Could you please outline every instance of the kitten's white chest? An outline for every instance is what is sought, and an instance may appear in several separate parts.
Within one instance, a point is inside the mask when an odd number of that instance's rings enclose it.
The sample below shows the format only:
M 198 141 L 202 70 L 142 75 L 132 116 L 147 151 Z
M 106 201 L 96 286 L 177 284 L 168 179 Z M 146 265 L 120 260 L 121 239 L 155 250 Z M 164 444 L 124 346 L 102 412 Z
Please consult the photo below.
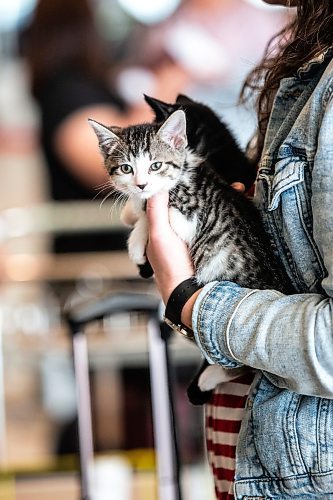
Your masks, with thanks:
M 191 244 L 196 234 L 197 224 L 197 216 L 193 216 L 193 218 L 189 219 L 178 210 L 173 207 L 169 207 L 169 221 L 172 228 L 179 237 L 189 245 Z

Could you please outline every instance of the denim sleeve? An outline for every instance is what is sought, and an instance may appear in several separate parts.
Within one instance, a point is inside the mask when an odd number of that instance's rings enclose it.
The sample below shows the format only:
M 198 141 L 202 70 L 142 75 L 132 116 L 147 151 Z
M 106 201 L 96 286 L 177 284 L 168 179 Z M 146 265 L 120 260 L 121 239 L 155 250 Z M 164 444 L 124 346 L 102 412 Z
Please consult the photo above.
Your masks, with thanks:
M 276 291 L 247 289 L 230 282 L 214 282 L 204 287 L 195 304 L 192 318 L 197 344 L 209 362 L 223 365 L 229 368 L 247 365 L 263 371 L 268 379 L 277 386 L 302 394 L 329 398 L 333 400 L 333 189 L 333 108 L 332 101 L 328 101 L 318 138 L 318 147 L 314 162 L 312 186 L 312 201 L 314 232 L 314 237 L 323 258 L 327 273 L 321 285 L 327 295 L 313 294 L 302 294 L 286 296 Z
M 323 288 L 328 295 L 333 298 L 333 90 L 331 87 L 330 92 L 330 99 L 327 104 L 324 115 L 318 138 L 318 143 L 312 175 L 312 196 L 311 200 L 313 216 L 313 235 L 323 259 L 327 274 L 322 283 Z

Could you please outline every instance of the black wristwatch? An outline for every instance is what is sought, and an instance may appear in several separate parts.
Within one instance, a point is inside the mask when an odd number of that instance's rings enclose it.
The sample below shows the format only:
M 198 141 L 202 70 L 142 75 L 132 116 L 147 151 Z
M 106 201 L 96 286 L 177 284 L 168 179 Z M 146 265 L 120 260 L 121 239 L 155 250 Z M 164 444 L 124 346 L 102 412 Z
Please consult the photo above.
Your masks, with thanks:
M 195 277 L 190 277 L 192 278 L 187 279 L 181 283 L 174 289 L 169 298 L 166 307 L 165 311 L 164 320 L 172 329 L 189 339 L 194 339 L 194 335 L 193 331 L 181 322 L 181 316 L 182 310 L 185 304 L 188 300 L 195 292 L 201 288 L 196 282 Z

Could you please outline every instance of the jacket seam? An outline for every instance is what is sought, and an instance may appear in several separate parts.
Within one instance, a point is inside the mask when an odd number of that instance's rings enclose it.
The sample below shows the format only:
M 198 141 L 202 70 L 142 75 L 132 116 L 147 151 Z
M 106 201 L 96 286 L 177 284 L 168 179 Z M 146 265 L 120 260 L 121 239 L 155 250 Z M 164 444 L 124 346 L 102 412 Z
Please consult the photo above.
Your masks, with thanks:
M 244 296 L 242 298 L 238 303 L 231 315 L 227 324 L 226 333 L 226 341 L 227 347 L 230 353 L 235 360 L 243 365 L 242 361 L 237 358 L 233 352 L 231 348 L 229 338 L 229 334 L 231 326 L 231 324 L 239 308 L 245 299 L 252 295 L 254 293 L 259 291 L 259 289 L 256 289 L 252 290 Z
M 202 344 L 206 345 L 206 341 L 203 334 L 202 335 L 200 324 L 201 326 L 203 311 L 211 293 L 219 284 L 218 281 L 215 285 L 210 288 L 210 289 L 203 298 L 200 305 L 198 312 L 198 316 L 197 323 L 198 326 L 197 331 L 198 337 L 200 341 L 200 344 Z M 211 357 L 209 355 L 209 359 L 212 361 Z
M 323 477 L 333 475 L 333 470 L 329 470 L 331 471 L 324 472 L 300 474 L 296 475 L 281 477 L 269 477 L 257 479 L 258 478 L 251 479 L 237 480 L 235 484 L 246 484 L 266 482 L 266 483 L 271 482 L 279 482 L 299 480 L 299 479 L 315 477 Z

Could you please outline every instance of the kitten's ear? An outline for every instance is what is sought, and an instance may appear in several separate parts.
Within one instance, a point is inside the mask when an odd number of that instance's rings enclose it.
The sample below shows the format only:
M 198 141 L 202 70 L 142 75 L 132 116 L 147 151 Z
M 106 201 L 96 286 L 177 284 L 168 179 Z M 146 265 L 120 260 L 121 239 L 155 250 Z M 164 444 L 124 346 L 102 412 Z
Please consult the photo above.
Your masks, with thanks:
M 176 99 L 176 103 L 179 104 L 194 104 L 195 102 L 187 96 L 183 94 L 179 94 Z
M 186 120 L 185 113 L 181 110 L 177 110 L 168 118 L 160 128 L 157 133 L 157 137 L 172 147 L 179 150 L 183 149 L 187 145 L 186 126 Z
M 93 129 L 98 139 L 100 150 L 102 154 L 105 158 L 109 156 L 112 150 L 120 140 L 118 136 L 112 131 L 107 127 L 103 125 L 92 119 L 88 119 L 89 124 Z
M 166 103 L 155 98 L 148 96 L 144 94 L 144 98 L 147 103 L 152 109 L 155 113 L 155 119 L 158 123 L 163 121 L 175 110 L 174 105 Z

